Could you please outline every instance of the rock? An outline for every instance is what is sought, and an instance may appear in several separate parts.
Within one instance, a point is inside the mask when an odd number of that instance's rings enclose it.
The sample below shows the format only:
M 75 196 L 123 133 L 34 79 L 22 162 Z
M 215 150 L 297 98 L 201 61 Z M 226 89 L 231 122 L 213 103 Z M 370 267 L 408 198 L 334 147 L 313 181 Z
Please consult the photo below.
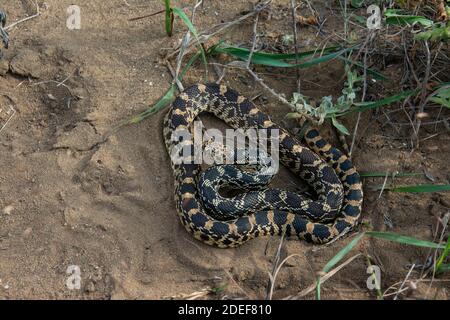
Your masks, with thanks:
M 26 77 L 39 78 L 44 74 L 45 66 L 41 59 L 39 54 L 37 52 L 27 49 L 25 49 L 20 52 L 11 60 L 10 65 L 10 69 L 12 73 L 22 76 Z
M 69 226 L 71 226 L 75 225 L 79 222 L 81 218 L 81 214 L 77 210 L 72 208 L 66 207 L 63 212 L 65 221 Z
M 15 208 L 11 205 L 6 206 L 3 210 L 3 213 L 7 215 L 10 215 L 14 209 Z

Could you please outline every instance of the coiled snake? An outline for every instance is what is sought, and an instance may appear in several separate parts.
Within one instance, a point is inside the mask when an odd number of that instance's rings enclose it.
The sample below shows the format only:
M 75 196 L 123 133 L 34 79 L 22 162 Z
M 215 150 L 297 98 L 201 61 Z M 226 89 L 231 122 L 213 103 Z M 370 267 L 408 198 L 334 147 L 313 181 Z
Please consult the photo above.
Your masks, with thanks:
M 164 140 L 169 155 L 177 154 L 182 146 L 192 151 L 181 164 L 170 157 L 175 180 L 175 200 L 178 213 L 183 225 L 197 239 L 209 244 L 224 248 L 238 246 L 255 237 L 276 234 L 289 236 L 294 235 L 309 242 L 318 243 L 325 243 L 350 230 L 357 224 L 360 216 L 363 196 L 360 177 L 350 160 L 340 151 L 326 142 L 315 128 L 308 128 L 305 133 L 305 140 L 309 148 L 302 146 L 300 142 L 270 120 L 268 116 L 255 107 L 249 100 L 223 85 L 211 84 L 190 86 L 175 99 L 164 121 Z M 193 138 L 179 139 L 178 133 L 185 130 L 192 132 L 194 119 L 203 111 L 212 113 L 233 128 L 242 128 L 279 129 L 280 162 L 312 186 L 317 196 L 317 201 L 298 196 L 294 201 L 287 193 L 277 191 L 269 197 L 270 190 L 253 191 L 265 199 L 283 199 L 281 209 L 268 206 L 257 204 L 254 212 L 244 214 L 238 210 L 222 220 L 206 210 L 207 204 L 198 189 L 206 186 L 199 183 L 201 168 L 194 160 L 194 142 Z M 208 181 L 217 181 L 232 178 L 228 167 L 217 168 L 211 170 L 226 170 L 219 173 L 211 171 Z M 216 192 L 221 183 L 214 185 L 208 184 Z M 246 195 L 240 197 L 240 203 L 246 204 Z M 203 173 L 202 182 L 206 178 Z

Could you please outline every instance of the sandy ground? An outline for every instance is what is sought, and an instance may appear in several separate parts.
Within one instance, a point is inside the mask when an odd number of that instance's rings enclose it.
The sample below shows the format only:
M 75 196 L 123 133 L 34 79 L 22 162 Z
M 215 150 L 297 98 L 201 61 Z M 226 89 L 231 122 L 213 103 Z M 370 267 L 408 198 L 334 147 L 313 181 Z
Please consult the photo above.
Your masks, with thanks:
M 161 51 L 170 50 L 182 37 L 184 28 L 177 22 L 174 38 L 166 38 L 162 15 L 136 21 L 127 19 L 162 9 L 161 1 L 127 0 L 98 1 L 76 0 L 82 15 L 82 30 L 69 30 L 66 26 L 68 0 L 40 1 L 42 16 L 23 23 L 11 30 L 11 45 L 0 64 L 0 101 L 2 107 L 11 106 L 17 111 L 0 136 L 0 298 L 153 299 L 178 296 L 210 288 L 224 287 L 221 292 L 207 298 L 237 297 L 264 298 L 273 260 L 279 244 L 279 237 L 257 239 L 237 249 L 221 250 L 204 245 L 194 240 L 179 223 L 173 200 L 173 183 L 169 162 L 161 137 L 163 112 L 137 125 L 125 127 L 107 141 L 102 142 L 102 134 L 123 119 L 142 111 L 166 91 L 172 78 L 161 61 Z M 448 134 L 440 134 L 412 152 L 403 141 L 391 139 L 397 132 L 364 114 L 361 125 L 364 133 L 354 155 L 354 163 L 363 171 L 429 172 L 437 183 L 450 183 L 448 164 L 450 146 Z M 363 219 L 376 230 L 388 230 L 432 241 L 438 217 L 450 210 L 449 194 L 401 194 L 385 193 L 378 200 L 378 192 L 366 190 Z M 375 293 L 366 289 L 367 254 L 373 257 L 382 269 L 382 289 L 404 279 L 410 263 L 424 263 L 428 250 L 368 239 L 361 242 L 353 252 L 363 254 L 323 285 L 322 298 L 351 299 L 375 298 Z M 281 298 L 298 293 L 313 283 L 317 272 L 353 237 L 348 237 L 325 247 L 317 247 L 294 240 L 285 241 L 280 257 L 296 254 L 279 273 L 273 297 Z M 302 72 L 305 93 L 315 97 L 339 93 L 343 68 L 338 62 Z M 250 8 L 247 1 L 207 1 L 204 9 L 198 12 L 196 25 L 200 29 L 234 19 Z M 249 97 L 261 95 L 255 102 L 280 122 L 287 109 L 276 102 L 242 72 L 235 71 L 228 74 L 224 81 Z M 33 14 L 35 7 L 27 1 L 1 1 L 0 6 L 13 22 Z M 431 287 L 421 283 L 411 296 L 448 298 L 450 286 L 444 281 L 435 281 Z M 282 71 L 280 77 L 268 77 L 268 82 L 279 91 L 290 95 L 295 88 L 295 71 Z M 236 44 L 246 44 L 243 34 L 251 37 L 251 20 L 223 36 L 227 39 L 236 39 Z M 72 290 L 67 287 L 67 268 L 74 265 L 80 268 L 81 288 Z M 260 23 L 261 32 L 269 33 L 290 26 L 281 18 Z M 184 79 L 187 85 L 202 80 L 202 65 Z M 300 44 L 314 46 L 314 29 L 302 33 Z M 428 183 L 424 176 L 402 179 L 400 183 Z M 365 185 L 381 184 L 383 180 L 365 179 Z M 282 1 L 275 1 L 277 11 L 287 5 Z M 355 120 L 349 117 L 345 122 L 351 129 Z M 192 4 L 192 1 L 177 1 L 174 5 Z M 286 173 L 282 173 L 292 185 L 295 181 Z M 386 225 L 384 217 L 389 217 L 392 226 Z M 331 130 L 323 128 L 325 136 Z

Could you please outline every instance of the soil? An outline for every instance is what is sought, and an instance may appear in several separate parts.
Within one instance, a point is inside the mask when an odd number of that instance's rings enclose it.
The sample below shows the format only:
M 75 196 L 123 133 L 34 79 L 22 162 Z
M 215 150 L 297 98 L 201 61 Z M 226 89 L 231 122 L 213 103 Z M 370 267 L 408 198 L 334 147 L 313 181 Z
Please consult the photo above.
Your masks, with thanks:
M 67 9 L 74 1 L 64 0 L 39 1 L 41 15 L 20 24 L 10 30 L 11 43 L 0 64 L 0 100 L 2 111 L 0 129 L 5 120 L 5 110 L 16 110 L 0 135 L 0 299 L 149 299 L 181 298 L 193 293 L 215 288 L 217 293 L 199 294 L 203 298 L 264 298 L 280 238 L 258 238 L 239 248 L 223 250 L 207 246 L 193 239 L 179 223 L 173 199 L 173 179 L 162 137 L 163 111 L 135 125 L 124 127 L 104 142 L 103 134 L 120 121 L 141 112 L 165 93 L 173 78 L 160 58 L 178 44 L 186 29 L 177 18 L 173 38 L 165 35 L 163 14 L 133 21 L 128 19 L 162 10 L 161 1 L 133 0 L 92 1 L 76 0 L 81 9 L 81 30 L 71 30 L 66 27 Z M 406 139 L 397 139 L 399 133 L 382 121 L 374 121 L 375 113 L 362 113 L 358 144 L 352 157 L 359 171 L 382 172 L 427 172 L 428 179 L 423 175 L 396 179 L 397 184 L 450 183 L 448 164 L 450 152 L 450 138 L 444 127 L 437 127 L 438 135 L 426 140 L 412 151 Z M 364 228 L 389 231 L 433 241 L 439 218 L 450 210 L 450 195 L 442 193 L 411 194 L 373 191 L 370 187 L 383 184 L 383 178 L 365 179 Z M 365 237 L 350 254 L 362 254 L 322 285 L 322 299 L 374 299 L 377 293 L 367 289 L 367 254 L 381 267 L 381 285 L 383 290 L 405 278 L 411 264 L 423 264 L 430 250 Z M 294 239 L 284 241 L 280 258 L 295 254 L 278 273 L 273 298 L 294 296 L 314 283 L 317 274 L 336 253 L 353 239 L 353 234 L 321 248 Z M 334 62 L 301 71 L 303 93 L 318 99 L 326 95 L 338 96 L 342 88 L 344 71 L 342 63 Z M 227 72 L 224 82 L 249 97 L 257 97 L 254 102 L 281 124 L 289 109 L 278 102 L 241 70 Z M 197 13 L 195 25 L 201 31 L 220 22 L 233 20 L 252 8 L 249 1 L 207 1 Z M 274 34 L 292 31 L 286 1 L 273 1 L 274 16 L 262 18 L 259 27 L 269 42 Z M 296 87 L 294 71 L 258 67 L 258 71 L 275 90 L 290 96 Z M 421 282 L 406 295 L 411 298 L 449 298 L 448 275 L 431 282 Z M 1 1 L 0 8 L 7 13 L 10 23 L 35 14 L 35 8 L 31 1 Z M 248 45 L 251 41 L 253 24 L 251 18 L 220 37 L 238 45 Z M 315 28 L 301 27 L 299 38 L 300 48 L 312 48 L 323 42 Z M 199 63 L 185 76 L 184 85 L 193 84 L 203 80 L 203 65 Z M 79 266 L 81 288 L 69 289 L 74 274 L 67 273 L 70 266 Z M 282 172 L 276 183 L 292 185 L 296 182 L 288 173 Z M 325 26 L 332 31 L 342 24 L 335 15 L 331 15 Z M 323 134 L 333 142 L 337 142 L 329 126 L 323 126 Z M 384 71 L 398 76 L 401 61 Z M 356 115 L 343 119 L 348 128 L 354 128 Z M 434 126 L 423 128 L 423 138 L 434 134 Z M 192 5 L 193 1 L 174 1 L 173 6 Z M 214 81 L 218 78 L 211 68 L 208 79 Z M 418 269 L 411 277 L 420 277 Z M 327 7 L 318 6 L 326 14 Z M 314 298 L 311 293 L 302 298 Z

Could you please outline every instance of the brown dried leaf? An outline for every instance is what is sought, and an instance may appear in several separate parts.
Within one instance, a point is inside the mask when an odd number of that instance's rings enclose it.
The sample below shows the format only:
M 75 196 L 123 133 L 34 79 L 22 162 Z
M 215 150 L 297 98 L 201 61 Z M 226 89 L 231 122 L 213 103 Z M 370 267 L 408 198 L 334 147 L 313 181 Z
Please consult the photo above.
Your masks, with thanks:
M 299 15 L 296 16 L 297 23 L 301 26 L 315 25 L 319 25 L 319 21 L 318 19 L 315 15 L 311 15 L 306 17 Z
M 439 2 L 437 5 L 437 19 L 440 21 L 444 21 L 444 22 L 448 21 L 448 15 L 446 10 L 446 6 L 445 5 L 444 0 L 439 0 Z

